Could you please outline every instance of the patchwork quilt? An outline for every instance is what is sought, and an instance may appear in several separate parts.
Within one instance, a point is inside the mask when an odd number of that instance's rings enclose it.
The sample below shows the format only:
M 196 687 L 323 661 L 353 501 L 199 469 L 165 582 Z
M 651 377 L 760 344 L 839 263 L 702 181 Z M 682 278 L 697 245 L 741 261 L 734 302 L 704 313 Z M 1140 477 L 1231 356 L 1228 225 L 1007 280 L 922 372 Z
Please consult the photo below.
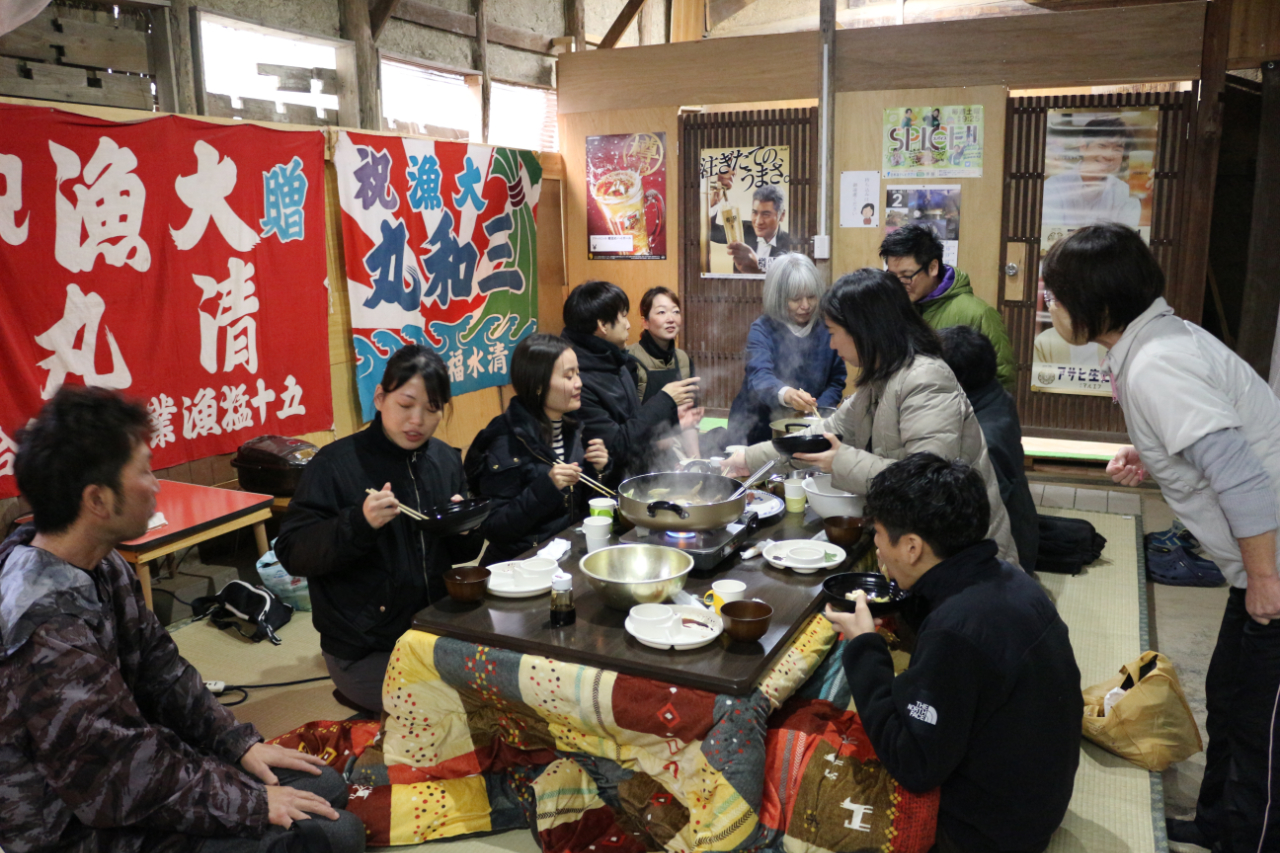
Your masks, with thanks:
M 370 846 L 410 844 L 528 827 L 544 850 L 560 853 L 639 853 L 643 851 L 756 851 L 796 853 L 873 850 L 879 853 L 926 853 L 933 844 L 939 792 L 916 795 L 899 786 L 878 762 L 851 702 L 836 635 L 825 618 L 814 616 L 749 696 L 730 696 L 412 631 L 399 639 L 384 685 L 384 722 L 313 722 L 274 741 L 323 757 L 352 782 L 350 808 L 365 822 Z

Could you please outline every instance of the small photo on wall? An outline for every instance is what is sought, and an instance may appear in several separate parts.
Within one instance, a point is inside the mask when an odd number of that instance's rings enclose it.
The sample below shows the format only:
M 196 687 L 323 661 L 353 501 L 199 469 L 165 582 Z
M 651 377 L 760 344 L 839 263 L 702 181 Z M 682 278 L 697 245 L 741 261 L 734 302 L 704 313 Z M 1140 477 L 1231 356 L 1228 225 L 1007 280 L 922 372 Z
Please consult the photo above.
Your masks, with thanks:
M 921 225 L 932 230 L 943 245 L 943 263 L 953 266 L 957 263 L 960 231 L 961 189 L 959 185 L 896 185 L 887 187 L 885 191 L 884 220 L 886 234 L 906 225 Z

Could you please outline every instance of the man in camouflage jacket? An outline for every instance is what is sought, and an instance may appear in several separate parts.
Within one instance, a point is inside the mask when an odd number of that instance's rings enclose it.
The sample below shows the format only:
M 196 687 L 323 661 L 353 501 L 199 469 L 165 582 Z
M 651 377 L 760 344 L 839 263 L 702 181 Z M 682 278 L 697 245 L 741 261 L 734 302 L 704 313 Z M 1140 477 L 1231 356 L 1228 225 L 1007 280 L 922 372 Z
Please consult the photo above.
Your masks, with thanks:
M 19 487 L 34 507 L 35 519 L 0 544 L 0 848 L 11 853 L 31 851 L 203 851 L 217 853 L 266 849 L 274 835 L 315 813 L 318 824 L 353 829 L 358 843 L 345 849 L 363 849 L 363 831 L 355 816 L 334 809 L 328 800 L 346 801 L 346 784 L 315 757 L 265 744 L 252 724 L 241 724 L 213 697 L 144 602 L 138 579 L 113 546 L 144 533 L 160 485 L 151 473 L 146 411 L 105 390 L 62 389 L 23 434 L 15 465 Z M 311 792 L 282 786 L 291 777 L 311 786 Z

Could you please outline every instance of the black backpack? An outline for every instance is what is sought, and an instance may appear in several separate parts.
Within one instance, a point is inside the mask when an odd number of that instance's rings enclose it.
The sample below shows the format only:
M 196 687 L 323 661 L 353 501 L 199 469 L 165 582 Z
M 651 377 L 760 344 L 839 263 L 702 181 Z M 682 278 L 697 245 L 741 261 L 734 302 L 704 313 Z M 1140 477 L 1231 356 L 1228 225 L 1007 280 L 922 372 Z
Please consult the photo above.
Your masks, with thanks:
M 192 605 L 193 614 L 197 617 L 209 616 L 210 622 L 219 628 L 234 627 L 240 634 L 258 642 L 266 638 L 278 646 L 282 642 L 275 631 L 291 620 L 293 607 L 262 586 L 254 586 L 239 580 L 228 582 L 217 595 L 200 597 L 193 600 Z M 245 631 L 240 624 L 241 620 L 255 627 L 252 633 Z
M 1038 515 L 1040 538 L 1035 567 L 1037 571 L 1077 575 L 1084 566 L 1099 559 L 1106 545 L 1106 539 L 1098 533 L 1091 523 L 1082 519 L 1054 516 Z

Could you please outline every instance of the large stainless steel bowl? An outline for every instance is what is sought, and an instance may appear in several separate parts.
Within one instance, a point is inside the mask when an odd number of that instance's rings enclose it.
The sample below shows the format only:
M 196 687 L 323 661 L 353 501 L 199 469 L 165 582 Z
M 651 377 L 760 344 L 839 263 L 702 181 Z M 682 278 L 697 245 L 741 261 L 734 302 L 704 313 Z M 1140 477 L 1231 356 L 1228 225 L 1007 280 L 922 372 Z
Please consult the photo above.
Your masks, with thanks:
M 678 549 L 650 544 L 625 544 L 600 549 L 581 558 L 579 566 L 592 589 L 612 608 L 628 612 L 635 604 L 663 602 L 682 589 L 693 566 L 692 556 Z

